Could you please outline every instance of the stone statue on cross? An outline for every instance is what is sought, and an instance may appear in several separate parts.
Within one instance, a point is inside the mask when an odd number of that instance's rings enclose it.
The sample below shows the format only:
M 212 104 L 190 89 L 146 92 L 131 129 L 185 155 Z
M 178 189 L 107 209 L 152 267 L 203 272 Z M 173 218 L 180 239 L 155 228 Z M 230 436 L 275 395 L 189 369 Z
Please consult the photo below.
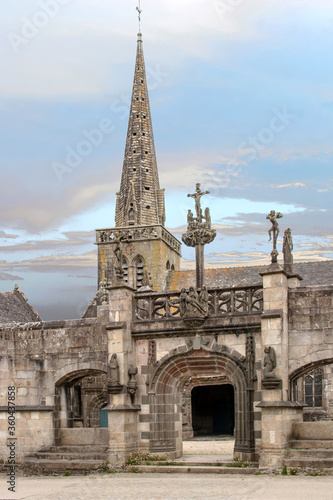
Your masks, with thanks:
M 195 203 L 196 219 L 194 216 L 192 211 L 188 209 L 187 220 L 188 224 L 187 231 L 182 236 L 182 241 L 188 246 L 195 247 L 196 255 L 196 285 L 197 289 L 202 289 L 204 282 L 204 245 L 211 243 L 216 238 L 216 230 L 211 228 L 211 218 L 210 211 L 208 207 L 204 210 L 204 216 L 201 206 L 201 196 L 211 193 L 208 191 L 202 192 L 200 188 L 200 183 L 196 183 L 195 193 L 186 195 L 194 199 Z
M 202 192 L 200 188 L 200 183 L 196 183 L 196 190 L 194 194 L 189 194 L 186 196 L 194 198 L 195 202 L 195 207 L 197 219 L 197 222 L 202 222 L 202 216 L 201 201 L 201 197 L 206 194 L 210 194 L 210 192 L 208 191 Z

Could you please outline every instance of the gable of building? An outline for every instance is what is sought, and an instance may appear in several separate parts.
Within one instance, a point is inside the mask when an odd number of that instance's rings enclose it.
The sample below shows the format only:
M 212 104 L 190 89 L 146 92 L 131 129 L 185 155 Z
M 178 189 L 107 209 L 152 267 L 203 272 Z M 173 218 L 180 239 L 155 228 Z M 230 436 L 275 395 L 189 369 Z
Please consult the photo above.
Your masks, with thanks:
M 18 286 L 15 286 L 14 291 L 8 292 L 0 293 L 0 323 L 20 323 L 41 321 L 41 317 L 37 312 L 32 306 L 28 304 L 28 299 Z

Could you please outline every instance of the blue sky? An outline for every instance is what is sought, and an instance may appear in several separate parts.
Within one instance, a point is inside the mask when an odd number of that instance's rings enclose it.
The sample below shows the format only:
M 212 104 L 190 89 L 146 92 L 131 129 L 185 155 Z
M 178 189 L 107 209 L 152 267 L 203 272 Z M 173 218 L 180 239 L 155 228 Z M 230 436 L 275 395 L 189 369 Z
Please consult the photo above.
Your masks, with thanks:
M 333 178 L 332 161 L 333 68 L 330 48 L 333 40 L 333 6 L 326 0 L 158 0 L 142 0 L 142 31 L 161 187 L 166 188 L 167 226 L 178 238 L 185 229 L 187 209 L 192 207 L 187 195 L 198 182 L 212 193 L 206 198 L 218 236 L 206 250 L 208 267 L 268 264 L 271 247 L 268 242 L 266 214 L 272 209 L 282 212 L 281 231 L 290 226 L 294 237 L 295 260 L 307 261 L 333 258 L 332 201 Z M 135 60 L 137 24 L 136 0 L 94 0 L 15 0 L 2 7 L 0 55 L 3 69 L 0 84 L 1 145 L 0 248 L 0 291 L 10 291 L 17 282 L 44 319 L 79 317 L 96 291 L 96 253 L 94 229 L 114 226 L 115 193 L 119 189 Z M 182 269 L 193 268 L 194 251 L 183 246 Z M 87 136 L 96 138 L 91 148 L 78 158 L 74 154 Z M 59 175 L 59 164 L 68 165 L 68 154 L 72 164 Z

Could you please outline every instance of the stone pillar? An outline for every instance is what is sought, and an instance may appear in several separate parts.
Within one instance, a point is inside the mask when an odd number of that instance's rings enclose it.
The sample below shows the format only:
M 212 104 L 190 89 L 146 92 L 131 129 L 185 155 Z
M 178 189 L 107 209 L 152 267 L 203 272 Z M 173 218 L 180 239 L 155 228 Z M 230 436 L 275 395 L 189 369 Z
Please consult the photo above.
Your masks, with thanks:
M 288 279 L 282 268 L 277 264 L 272 264 L 262 273 L 263 279 L 263 312 L 261 320 L 262 354 L 263 366 L 265 357 L 265 348 L 270 347 L 274 349 L 276 358 L 275 378 L 281 383 L 276 384 L 276 388 L 265 389 L 265 383 L 262 370 L 262 386 L 263 396 L 266 401 L 288 401 Z M 271 387 L 274 385 L 272 377 L 271 382 Z
M 261 468 L 279 468 L 283 467 L 286 454 L 292 432 L 292 427 L 294 422 L 302 422 L 303 418 L 303 406 L 297 402 L 283 401 L 263 401 L 256 406 L 262 408 L 262 448 L 260 454 L 259 464 Z
M 263 279 L 263 291 L 264 309 L 261 320 L 262 340 L 262 361 L 261 384 L 262 401 L 257 406 L 262 408 L 262 446 L 259 463 L 261 467 L 279 467 L 283 464 L 291 432 L 292 422 L 302 420 L 302 406 L 289 400 L 289 380 L 288 375 L 289 371 L 288 360 L 289 355 L 288 330 L 288 277 L 278 263 L 273 263 L 262 273 Z M 264 374 L 265 355 L 269 352 L 269 347 L 273 352 L 272 357 L 276 359 L 276 364 L 272 373 Z
M 108 405 L 105 409 L 108 413 L 109 444 L 108 457 L 111 466 L 121 466 L 125 464 L 127 458 L 136 451 L 138 450 L 138 412 L 141 408 L 140 405 L 132 404 L 127 389 L 129 378 L 128 371 L 131 365 L 135 365 L 135 350 L 133 344 L 131 333 L 133 289 L 126 285 L 109 288 L 109 323 L 107 327 L 108 335 L 108 365 L 112 355 L 116 354 L 119 367 L 119 384 L 108 387 L 109 397 Z
M 195 246 L 196 258 L 196 286 L 197 290 L 202 288 L 202 287 L 204 283 L 204 246 L 203 244 L 199 244 Z

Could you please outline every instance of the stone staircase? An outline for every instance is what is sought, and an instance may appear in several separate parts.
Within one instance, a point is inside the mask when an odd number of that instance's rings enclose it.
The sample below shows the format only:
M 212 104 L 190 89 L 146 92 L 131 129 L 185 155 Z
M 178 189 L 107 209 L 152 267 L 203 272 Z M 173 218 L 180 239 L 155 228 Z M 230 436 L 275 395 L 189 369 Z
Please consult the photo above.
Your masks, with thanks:
M 293 426 L 292 440 L 290 442 L 290 447 L 287 452 L 287 457 L 284 465 L 309 472 L 318 473 L 323 473 L 333 475 L 333 422 L 327 421 L 321 422 L 309 422 L 295 423 Z
M 234 439 L 229 437 L 221 440 L 217 439 L 206 441 L 203 437 L 199 440 L 195 439 L 183 441 L 183 457 L 171 459 L 162 456 L 158 457 L 149 455 L 140 459 L 135 464 L 127 466 L 127 471 L 136 472 L 183 473 L 198 473 L 203 474 L 207 473 L 222 474 L 255 474 L 258 470 L 258 463 L 253 463 L 249 464 L 233 458 Z
M 60 439 L 62 444 L 58 446 L 52 446 L 48 449 L 38 451 L 22 459 L 23 473 L 32 474 L 74 473 L 75 472 L 80 473 L 102 469 L 105 465 L 107 461 L 108 439 L 108 430 L 103 428 L 74 428 L 70 429 L 61 429 Z
M 36 474 L 71 473 L 76 472 L 81 473 L 86 471 L 101 470 L 106 463 L 107 459 L 107 446 L 95 445 L 75 445 L 70 446 L 53 446 L 47 450 L 37 452 L 29 456 L 24 457 L 23 462 L 23 472 L 29 474 Z
M 126 471 L 131 472 L 158 473 L 185 473 L 204 474 L 208 473 L 219 474 L 255 474 L 258 470 L 258 464 L 250 464 L 248 465 L 233 463 L 229 461 L 215 461 L 215 456 L 197 456 L 195 461 L 191 461 L 188 456 L 186 460 L 178 459 L 172 461 L 158 462 L 148 462 L 135 465 L 127 466 Z
M 179 458 L 167 458 L 162 454 L 159 456 L 148 454 L 140 456 L 134 457 L 134 462 L 126 467 L 126 471 L 137 472 L 176 473 L 188 473 L 203 474 L 207 473 L 222 474 L 255 474 L 258 470 L 258 463 L 248 464 L 242 461 L 233 459 L 234 441 L 233 436 L 226 435 L 216 436 L 207 435 L 209 436 L 197 436 L 191 439 L 183 440 L 183 456 Z

